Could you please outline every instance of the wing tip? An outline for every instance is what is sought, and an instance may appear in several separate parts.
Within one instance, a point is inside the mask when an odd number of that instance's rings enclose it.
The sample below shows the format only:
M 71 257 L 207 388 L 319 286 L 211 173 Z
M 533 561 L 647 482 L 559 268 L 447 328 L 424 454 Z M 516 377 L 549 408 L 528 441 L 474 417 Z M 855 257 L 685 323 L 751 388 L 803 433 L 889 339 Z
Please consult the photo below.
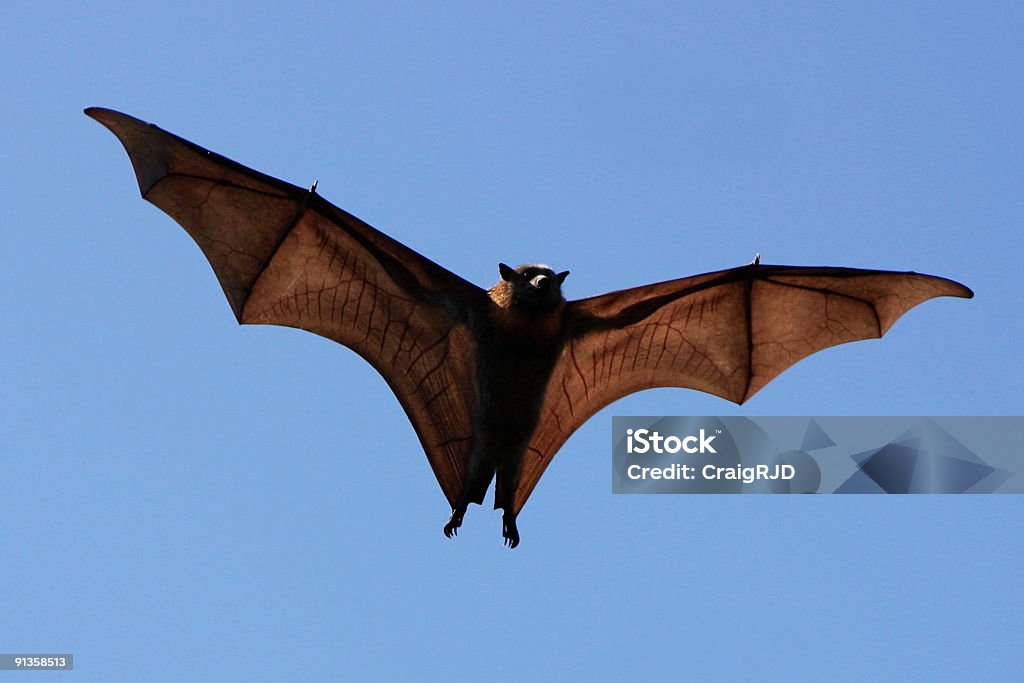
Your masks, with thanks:
M 974 293 L 972 289 L 957 281 L 949 278 L 910 271 L 911 275 L 931 280 L 937 284 L 942 285 L 942 291 L 934 296 L 947 296 L 968 299 L 974 298 Z
M 145 198 L 150 188 L 168 173 L 166 146 L 161 139 L 158 144 L 151 143 L 153 134 L 167 136 L 164 140 L 176 138 L 153 125 L 129 115 L 110 109 L 99 107 L 88 107 L 83 111 L 86 115 L 97 121 L 113 133 L 123 146 L 129 157 L 133 166 L 141 195 Z
M 89 107 L 84 109 L 83 113 L 101 124 L 113 133 L 122 143 L 128 149 L 133 137 L 132 133 L 148 127 L 146 123 L 129 115 L 109 109 L 100 107 Z
M 117 128 L 132 124 L 145 126 L 150 125 L 141 120 L 126 114 L 108 108 L 91 106 L 84 109 L 83 113 L 93 119 L 115 132 Z

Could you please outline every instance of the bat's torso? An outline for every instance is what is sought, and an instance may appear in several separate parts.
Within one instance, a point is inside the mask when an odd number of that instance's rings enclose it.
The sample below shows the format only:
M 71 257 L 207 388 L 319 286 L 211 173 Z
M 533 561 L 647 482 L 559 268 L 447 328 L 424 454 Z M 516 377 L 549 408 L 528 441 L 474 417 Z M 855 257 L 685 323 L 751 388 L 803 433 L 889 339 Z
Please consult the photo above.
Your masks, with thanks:
M 470 324 L 477 342 L 476 365 L 477 406 L 474 417 L 474 441 L 467 470 L 477 476 L 473 498 L 478 503 L 495 471 L 499 479 L 497 496 L 509 485 L 513 493 L 522 457 L 538 424 L 540 408 L 555 364 L 561 352 L 563 339 L 562 308 L 543 313 L 524 312 L 513 307 L 505 308 L 493 304 L 471 317 Z
M 478 343 L 476 368 L 481 413 L 493 420 L 493 426 L 500 426 L 504 423 L 520 422 L 528 417 L 536 415 L 553 368 L 561 349 L 561 310 L 539 316 L 493 306 L 476 331 Z

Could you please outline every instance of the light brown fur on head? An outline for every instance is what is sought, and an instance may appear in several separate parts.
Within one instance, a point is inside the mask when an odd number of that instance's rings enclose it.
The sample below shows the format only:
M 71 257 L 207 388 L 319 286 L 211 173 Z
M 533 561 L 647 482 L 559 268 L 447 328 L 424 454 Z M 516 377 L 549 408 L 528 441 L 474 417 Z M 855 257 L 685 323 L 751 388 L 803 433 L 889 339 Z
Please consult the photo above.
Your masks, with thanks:
M 512 296 L 510 284 L 504 280 L 500 280 L 487 291 L 488 295 L 495 304 L 502 308 L 509 308 L 512 304 Z

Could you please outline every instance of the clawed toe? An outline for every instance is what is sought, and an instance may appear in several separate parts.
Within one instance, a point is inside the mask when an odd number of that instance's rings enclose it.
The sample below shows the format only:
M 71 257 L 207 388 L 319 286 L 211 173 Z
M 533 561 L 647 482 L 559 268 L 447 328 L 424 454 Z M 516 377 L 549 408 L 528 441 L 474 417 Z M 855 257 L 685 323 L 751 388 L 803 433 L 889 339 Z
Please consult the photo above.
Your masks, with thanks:
M 511 549 L 515 548 L 519 545 L 520 537 L 514 517 L 510 515 L 503 515 L 503 532 L 504 544 Z
M 463 515 L 458 513 L 458 512 L 454 510 L 449 520 L 444 527 L 443 531 L 446 537 L 451 538 L 457 536 L 458 530 L 462 523 Z

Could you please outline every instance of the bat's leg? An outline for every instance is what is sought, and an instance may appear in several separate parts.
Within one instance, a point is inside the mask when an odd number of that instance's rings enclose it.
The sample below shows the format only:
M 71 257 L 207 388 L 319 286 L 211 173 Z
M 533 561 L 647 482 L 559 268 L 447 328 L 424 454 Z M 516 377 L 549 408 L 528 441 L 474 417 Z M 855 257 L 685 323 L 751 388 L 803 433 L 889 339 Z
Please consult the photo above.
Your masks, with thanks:
M 451 538 L 457 535 L 458 528 L 461 526 L 470 501 L 470 480 L 467 478 L 464 483 L 454 506 L 450 517 L 443 530 L 446 537 Z
M 502 533 L 505 544 L 510 548 L 516 548 L 520 542 L 520 536 L 516 523 L 516 515 L 514 511 L 514 498 L 518 485 L 522 461 L 521 450 L 517 449 L 518 453 L 514 452 L 506 452 L 501 460 L 497 470 L 497 482 L 495 492 L 495 508 L 502 508 Z
M 474 502 L 481 504 L 494 474 L 493 463 L 486 458 L 484 446 L 475 443 L 471 450 L 463 484 L 450 517 L 444 528 L 444 533 L 449 539 L 457 535 L 457 530 L 461 526 L 469 503 Z
M 452 511 L 451 515 L 443 530 L 446 537 L 451 538 L 457 535 L 457 530 L 462 524 L 464 515 L 469 504 L 461 501 L 462 497 L 460 495 L 460 500 Z
M 516 516 L 511 509 L 504 509 L 502 519 L 503 528 L 502 532 L 505 543 L 509 548 L 514 548 L 518 546 L 520 541 L 520 537 L 516 523 Z

